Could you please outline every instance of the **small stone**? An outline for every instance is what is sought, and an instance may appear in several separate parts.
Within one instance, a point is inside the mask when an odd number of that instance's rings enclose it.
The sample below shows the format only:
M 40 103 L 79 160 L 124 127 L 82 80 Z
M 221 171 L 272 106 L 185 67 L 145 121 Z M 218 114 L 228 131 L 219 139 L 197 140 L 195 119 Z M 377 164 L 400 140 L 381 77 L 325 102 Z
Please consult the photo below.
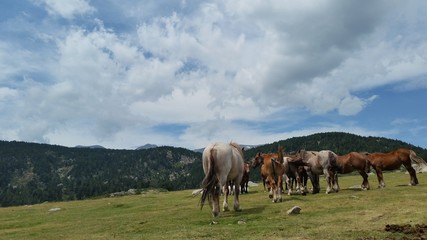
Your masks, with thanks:
M 301 209 L 299 206 L 295 206 L 293 207 L 287 211 L 287 214 L 290 215 L 295 215 L 300 213 Z
M 59 211 L 62 209 L 60 208 L 52 208 L 48 210 L 50 211 L 48 212 L 54 212 Z

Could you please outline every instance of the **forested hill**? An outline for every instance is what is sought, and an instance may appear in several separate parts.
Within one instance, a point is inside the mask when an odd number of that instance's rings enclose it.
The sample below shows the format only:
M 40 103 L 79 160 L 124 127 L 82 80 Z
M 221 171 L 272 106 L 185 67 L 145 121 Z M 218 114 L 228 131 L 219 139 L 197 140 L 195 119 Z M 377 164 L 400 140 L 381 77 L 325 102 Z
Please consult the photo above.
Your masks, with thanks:
M 201 163 L 201 154 L 183 148 L 161 147 L 139 150 L 122 150 L 79 148 L 71 148 L 45 144 L 0 141 L 0 206 L 6 206 L 38 203 L 46 201 L 57 201 L 83 199 L 131 189 L 158 188 L 173 190 L 192 188 L 199 185 L 203 175 Z
M 160 188 L 172 191 L 199 187 L 204 175 L 201 162 L 201 153 L 182 148 L 166 147 L 159 147 L 137 150 L 116 150 L 100 148 L 72 148 L 53 145 L 19 142 L 0 141 L 0 206 L 5 206 L 40 203 L 46 201 L 59 201 L 83 199 L 98 196 L 105 196 L 111 193 L 133 189 Z M 304 137 L 296 137 L 252 148 L 245 152 L 245 159 L 250 160 L 258 151 L 269 152 L 275 152 L 279 144 L 285 147 L 286 152 L 296 151 L 300 149 L 315 150 L 329 149 L 339 154 L 343 154 L 352 151 L 387 152 L 401 147 L 413 149 L 422 158 L 427 159 L 427 150 L 400 141 L 375 137 L 363 137 L 346 133 L 320 133 Z M 259 181 L 259 168 L 251 172 L 252 180 Z
M 401 148 L 406 148 L 414 150 L 418 155 L 427 160 L 427 149 L 415 146 L 401 141 L 379 137 L 363 137 L 358 135 L 340 132 L 330 132 L 326 133 L 319 133 L 302 137 L 295 137 L 260 146 L 256 148 L 247 150 L 245 153 L 247 159 L 255 155 L 257 151 L 266 152 L 276 152 L 278 145 L 284 146 L 286 152 L 295 152 L 302 149 L 317 151 L 322 150 L 330 150 L 340 155 L 348 153 L 352 151 L 365 152 L 389 152 Z

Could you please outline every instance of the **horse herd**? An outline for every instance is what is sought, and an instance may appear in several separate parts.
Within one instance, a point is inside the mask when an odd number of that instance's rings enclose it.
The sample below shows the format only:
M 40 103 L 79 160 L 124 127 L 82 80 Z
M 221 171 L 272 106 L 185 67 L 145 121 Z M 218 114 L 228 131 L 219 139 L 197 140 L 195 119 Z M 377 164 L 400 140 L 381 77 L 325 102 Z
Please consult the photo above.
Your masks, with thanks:
M 315 194 L 320 192 L 319 176 L 324 174 L 327 185 L 326 194 L 333 191 L 338 192 L 340 188 L 338 182 L 338 174 L 344 174 L 358 171 L 363 179 L 361 187 L 364 191 L 370 189 L 368 174 L 371 167 L 375 170 L 379 184 L 378 188 L 385 188 L 382 171 L 399 169 L 403 164 L 410 176 L 410 185 L 417 185 L 418 181 L 415 170 L 412 166 L 412 162 L 427 167 L 427 163 L 412 150 L 401 148 L 388 153 L 351 152 L 344 155 L 338 155 L 329 150 L 315 151 L 301 150 L 294 154 L 286 154 L 283 147 L 279 146 L 277 153 L 257 153 L 250 162 L 244 163 L 244 151 L 239 144 L 233 142 L 229 143 L 211 143 L 203 151 L 202 159 L 205 176 L 202 182 L 202 193 L 200 201 L 201 209 L 207 198 L 212 209 L 212 217 L 218 217 L 220 212 L 219 201 L 222 190 L 224 194 L 223 211 L 228 211 L 228 197 L 231 189 L 237 189 L 234 193 L 234 211 L 241 211 L 239 200 L 239 193 L 247 192 L 250 164 L 254 168 L 260 166 L 260 171 L 264 186 L 273 202 L 281 202 L 284 181 L 288 189 L 288 196 L 293 192 L 293 182 L 296 183 L 296 191 L 304 195 L 308 192 L 307 187 L 308 178 L 313 186 L 310 192 Z

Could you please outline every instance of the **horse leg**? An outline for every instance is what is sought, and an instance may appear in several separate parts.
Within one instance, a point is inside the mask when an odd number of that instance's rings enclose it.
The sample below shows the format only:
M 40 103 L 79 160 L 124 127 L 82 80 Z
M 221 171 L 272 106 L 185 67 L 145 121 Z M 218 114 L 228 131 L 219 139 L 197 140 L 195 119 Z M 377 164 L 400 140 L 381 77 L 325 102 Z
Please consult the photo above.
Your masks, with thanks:
M 383 177 L 382 170 L 379 168 L 375 168 L 375 169 L 377 176 L 377 177 L 379 184 L 378 188 L 383 188 L 385 187 L 385 183 Z
M 230 193 L 230 187 L 229 182 L 227 182 L 225 187 L 224 188 L 224 194 L 223 209 L 224 212 L 229 211 L 228 202 L 228 197 Z
M 362 185 L 361 186 L 362 190 L 369 190 L 370 188 L 368 179 L 368 175 L 365 170 L 360 170 L 357 172 L 359 172 L 363 179 Z
M 334 181 L 333 190 L 334 188 L 337 193 L 340 189 L 338 179 L 338 173 L 334 173 L 333 176 L 333 183 Z
M 320 192 L 319 179 L 319 175 L 315 174 L 314 175 L 311 171 L 307 171 L 308 177 L 309 177 L 312 184 L 312 194 L 315 194 Z
M 410 163 L 404 165 L 408 172 L 410 176 L 410 185 L 414 186 L 418 184 L 418 180 L 417 178 L 415 169 L 412 167 Z
M 326 194 L 329 194 L 331 192 L 332 188 L 332 180 L 330 174 L 328 170 L 324 170 L 325 177 L 327 184 Z
M 239 192 L 237 189 L 234 194 L 234 210 L 238 212 L 242 211 L 241 210 L 239 200 Z M 240 182 L 239 184 L 236 180 L 235 183 L 235 188 L 238 189 L 239 189 L 238 186 L 240 186 Z
M 219 205 L 219 198 L 221 190 L 221 188 L 218 184 L 218 186 L 216 186 L 213 193 L 212 205 L 212 214 L 214 218 L 218 217 L 220 216 Z
M 285 184 L 287 187 L 289 197 L 290 196 L 292 192 L 292 188 L 290 187 L 291 181 L 290 179 L 286 174 L 285 179 Z
M 277 200 L 281 202 L 282 202 L 282 197 L 283 181 L 283 176 L 279 176 L 278 179 L 279 184 L 278 185 L 278 198 Z

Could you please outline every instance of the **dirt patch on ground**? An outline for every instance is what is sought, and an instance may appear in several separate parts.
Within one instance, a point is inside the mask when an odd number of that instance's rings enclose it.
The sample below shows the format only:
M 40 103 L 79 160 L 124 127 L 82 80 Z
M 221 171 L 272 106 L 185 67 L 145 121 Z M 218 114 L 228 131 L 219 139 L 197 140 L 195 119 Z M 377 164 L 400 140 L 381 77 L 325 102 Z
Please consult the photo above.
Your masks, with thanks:
M 405 224 L 401 225 L 397 224 L 387 224 L 384 229 L 387 232 L 404 234 L 404 236 L 402 237 L 393 237 L 395 236 L 386 237 L 385 240 L 427 240 L 427 224 L 414 224 L 416 225 Z M 358 240 L 375 240 L 378 238 L 366 237 L 367 238 L 361 237 L 363 238 L 358 238 Z

